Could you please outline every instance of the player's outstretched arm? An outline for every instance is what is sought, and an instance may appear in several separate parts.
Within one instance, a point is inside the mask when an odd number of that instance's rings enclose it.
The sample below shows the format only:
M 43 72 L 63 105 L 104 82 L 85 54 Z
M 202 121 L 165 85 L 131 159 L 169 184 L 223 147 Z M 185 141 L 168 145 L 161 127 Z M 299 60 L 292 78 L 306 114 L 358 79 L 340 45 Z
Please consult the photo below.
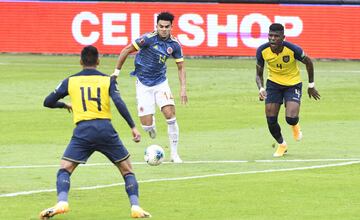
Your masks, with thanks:
M 133 44 L 129 44 L 121 51 L 117 61 L 116 66 L 114 72 L 111 76 L 112 78 L 116 79 L 118 76 L 122 67 L 128 56 L 130 54 L 138 50 L 133 46 Z
M 186 89 L 186 73 L 185 69 L 184 62 L 178 62 L 177 65 L 178 69 L 178 73 L 180 85 L 180 93 L 181 103 L 183 104 L 187 104 L 188 100 Z
M 116 80 L 112 79 L 110 79 L 110 89 L 109 94 L 113 101 L 117 109 L 123 118 L 124 118 L 131 129 L 134 142 L 140 142 L 141 138 L 141 136 L 135 125 L 135 124 L 129 112 L 125 103 L 122 99 L 116 85 Z
M 308 92 L 309 98 L 313 98 L 312 97 L 316 100 L 320 100 L 320 95 L 318 91 L 317 91 L 315 87 L 314 76 L 314 69 L 312 60 L 307 56 L 305 56 L 302 62 L 306 65 L 307 72 L 308 74 L 308 83 L 309 81 L 308 88 Z

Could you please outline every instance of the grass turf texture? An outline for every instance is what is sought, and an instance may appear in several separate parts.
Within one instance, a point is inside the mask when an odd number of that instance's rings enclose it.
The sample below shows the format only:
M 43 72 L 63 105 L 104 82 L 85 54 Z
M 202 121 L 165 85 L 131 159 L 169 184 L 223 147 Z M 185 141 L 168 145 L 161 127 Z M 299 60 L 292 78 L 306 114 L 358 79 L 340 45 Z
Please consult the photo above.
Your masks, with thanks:
M 315 72 L 316 86 L 322 96 L 321 101 L 310 100 L 305 92 L 308 83 L 304 83 L 300 120 L 304 135 L 303 141 L 299 143 L 293 141 L 289 126 L 285 122 L 283 108 L 278 116 L 285 139 L 289 145 L 289 154 L 285 158 L 273 159 L 272 139 L 267 129 L 263 103 L 258 101 L 255 80 L 255 61 L 232 59 L 186 59 L 189 104 L 185 106 L 179 105 L 179 89 L 176 67 L 172 59 L 168 61 L 168 76 L 173 93 L 177 102 L 176 111 L 180 129 L 180 152 L 184 161 L 226 160 L 244 160 L 244 163 L 166 164 L 156 167 L 139 164 L 133 166 L 140 184 L 141 205 L 153 215 L 153 219 L 328 219 L 360 219 L 359 164 L 338 167 L 280 172 L 239 174 L 249 172 L 337 164 L 343 161 L 291 162 L 285 160 L 303 159 L 360 159 L 359 134 L 360 134 L 359 103 L 360 92 L 358 88 L 360 80 L 359 62 L 334 61 L 330 62 L 315 61 Z M 71 136 L 73 127 L 71 115 L 60 109 L 53 110 L 42 107 L 43 99 L 66 77 L 80 70 L 78 56 L 2 55 L 0 57 L 0 115 L 0 166 L 39 165 L 56 165 L 51 167 L 0 169 L 0 194 L 34 190 L 55 189 L 56 166 Z M 109 164 L 90 167 L 79 167 L 72 176 L 72 188 L 70 192 L 70 212 L 54 219 L 130 219 L 129 205 L 123 185 L 91 190 L 79 190 L 79 187 L 114 184 L 123 182 L 117 170 Z M 0 219 L 12 220 L 37 219 L 38 212 L 56 203 L 55 191 L 14 197 L 0 197 Z M 113 107 L 113 123 L 131 154 L 132 161 L 142 162 L 144 148 L 153 143 L 164 146 L 167 156 L 169 152 L 165 121 L 159 111 L 156 116 L 158 131 L 157 140 L 152 140 L 142 131 L 143 141 L 139 144 L 132 143 L 130 130 Z M 140 125 L 136 115 L 134 78 L 129 78 L 133 60 L 128 59 L 118 80 L 120 91 L 140 130 Z M 153 179 L 200 176 L 226 173 L 236 173 L 232 175 L 185 180 L 142 182 Z M 111 74 L 114 68 L 116 57 L 103 57 L 98 70 Z M 108 163 L 105 157 L 96 153 L 87 163 Z M 307 82 L 306 72 L 301 64 L 303 80 Z M 271 163 L 259 162 L 255 160 L 266 160 L 277 161 Z

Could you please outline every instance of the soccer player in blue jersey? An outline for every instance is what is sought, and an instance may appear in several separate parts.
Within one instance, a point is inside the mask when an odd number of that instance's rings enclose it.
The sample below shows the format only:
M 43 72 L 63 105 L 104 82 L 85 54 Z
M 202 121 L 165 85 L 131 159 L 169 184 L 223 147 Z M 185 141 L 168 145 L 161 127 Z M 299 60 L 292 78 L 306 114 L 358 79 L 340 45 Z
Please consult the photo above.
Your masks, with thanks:
M 269 130 L 271 134 L 277 142 L 278 146 L 276 152 L 272 155 L 275 157 L 282 157 L 287 151 L 288 147 L 281 133 L 281 129 L 278 120 L 278 114 L 282 103 L 285 102 L 286 113 L 286 120 L 292 129 L 294 139 L 300 142 L 302 135 L 299 123 L 299 115 L 302 92 L 302 85 L 298 63 L 299 61 L 306 65 L 308 77 L 308 95 L 316 100 L 320 100 L 320 95 L 315 88 L 313 62 L 304 52 L 300 47 L 284 40 L 285 38 L 283 25 L 278 23 L 274 23 L 269 27 L 268 42 L 262 45 L 257 49 L 256 56 L 257 61 L 256 70 L 256 82 L 259 89 L 259 100 L 265 100 L 265 111 Z M 266 82 L 266 90 L 264 87 L 264 81 L 263 76 L 265 61 L 267 65 L 268 78 Z
M 47 96 L 44 102 L 44 107 L 55 108 L 65 108 L 73 112 L 73 120 L 76 125 L 70 142 L 65 151 L 61 160 L 61 166 L 57 173 L 57 183 L 56 181 L 58 202 L 55 206 L 44 210 L 40 214 L 40 219 L 47 219 L 59 214 L 69 212 L 68 195 L 70 188 L 70 176 L 79 164 L 86 163 L 87 159 L 96 151 L 100 152 L 106 156 L 119 170 L 125 181 L 125 188 L 129 198 L 131 206 L 131 217 L 136 218 L 141 218 L 152 217 L 149 213 L 145 211 L 139 206 L 138 195 L 138 183 L 132 170 L 132 166 L 129 158 L 129 154 L 111 123 L 110 98 L 112 99 L 118 111 L 126 121 L 130 128 L 135 142 L 140 142 L 140 135 L 125 104 L 121 98 L 117 86 L 116 80 L 112 79 L 107 75 L 99 72 L 96 68 L 99 63 L 99 56 L 97 48 L 93 46 L 85 46 L 81 52 L 81 58 L 80 62 L 83 67 L 83 70 L 63 80 L 55 90 Z M 69 94 L 71 100 L 71 104 L 58 101 Z
M 173 96 L 170 89 L 166 75 L 166 60 L 171 56 L 174 58 L 177 65 L 180 84 L 180 95 L 182 104 L 187 104 L 186 83 L 186 78 L 183 55 L 181 47 L 179 43 L 171 34 L 174 17 L 170 12 L 161 12 L 157 17 L 157 22 L 156 31 L 150 33 L 146 33 L 124 48 L 121 52 L 118 59 L 115 70 L 112 76 L 116 78 L 119 74 L 122 67 L 128 55 L 134 52 L 138 52 L 135 58 L 135 70 L 130 74 L 137 77 L 136 86 L 136 92 L 138 115 L 140 119 L 143 129 L 148 132 L 151 138 L 155 138 L 156 134 L 155 118 L 154 117 L 156 104 L 160 108 L 168 124 L 168 136 L 170 141 L 171 157 L 171 161 L 175 163 L 183 163 L 178 153 L 179 129 L 175 114 L 175 105 Z

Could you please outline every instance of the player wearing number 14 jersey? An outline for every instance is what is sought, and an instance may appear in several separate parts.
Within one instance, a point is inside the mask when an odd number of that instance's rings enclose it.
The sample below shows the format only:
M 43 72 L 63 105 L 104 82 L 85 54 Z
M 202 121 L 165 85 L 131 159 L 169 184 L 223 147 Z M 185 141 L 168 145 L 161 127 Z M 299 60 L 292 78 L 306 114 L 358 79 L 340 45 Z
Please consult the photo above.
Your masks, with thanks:
M 280 127 L 278 123 L 278 115 L 281 104 L 285 101 L 286 115 L 286 121 L 292 128 L 294 139 L 298 141 L 302 138 L 302 134 L 299 123 L 299 117 L 300 103 L 302 92 L 302 84 L 297 60 L 306 65 L 309 80 L 308 89 L 308 95 L 316 100 L 321 98 L 318 92 L 315 88 L 314 77 L 314 70 L 312 61 L 304 52 L 300 47 L 284 40 L 285 38 L 283 25 L 276 23 L 269 26 L 268 42 L 262 45 L 257 49 L 256 56 L 257 60 L 256 71 L 256 82 L 259 89 L 259 100 L 265 100 L 265 111 L 269 130 L 271 134 L 278 143 L 278 147 L 276 151 L 273 155 L 275 157 L 282 157 L 287 151 L 287 145 L 281 133 Z M 263 74 L 265 63 L 267 63 L 268 77 L 265 90 L 264 85 Z
M 98 52 L 96 48 L 92 46 L 87 46 L 82 49 L 80 62 L 83 67 L 82 71 L 65 79 L 55 90 L 47 96 L 44 102 L 44 106 L 51 108 L 67 108 L 69 112 L 73 111 L 73 118 L 76 125 L 70 142 L 63 155 L 61 162 L 61 166 L 57 174 L 57 183 L 56 181 L 58 201 L 56 205 L 44 210 L 40 214 L 40 219 L 44 220 L 69 211 L 68 196 L 70 188 L 70 176 L 79 164 L 86 163 L 87 159 L 96 151 L 100 152 L 106 156 L 119 170 L 125 181 L 125 188 L 129 198 L 131 206 L 131 217 L 138 218 L 152 217 L 149 213 L 145 211 L 139 206 L 138 195 L 138 184 L 132 169 L 128 151 L 122 143 L 111 122 L 110 96 L 116 107 L 131 129 L 135 143 L 140 141 L 140 134 L 137 129 L 125 104 L 121 98 L 114 79 L 113 79 L 95 69 L 99 63 Z M 71 104 L 58 101 L 69 94 L 71 100 Z

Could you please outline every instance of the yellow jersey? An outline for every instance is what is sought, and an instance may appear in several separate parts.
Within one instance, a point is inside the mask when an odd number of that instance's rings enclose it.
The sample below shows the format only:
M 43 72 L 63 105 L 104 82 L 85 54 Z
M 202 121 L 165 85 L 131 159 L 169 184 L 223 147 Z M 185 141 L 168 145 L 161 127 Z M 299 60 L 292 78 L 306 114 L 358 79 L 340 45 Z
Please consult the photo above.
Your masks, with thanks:
M 266 61 L 267 65 L 268 79 L 272 81 L 281 85 L 287 86 L 291 86 L 300 83 L 301 81 L 300 71 L 296 60 L 302 61 L 306 56 L 303 50 L 298 46 L 289 42 L 283 41 L 283 50 L 278 54 L 272 52 L 270 47 L 270 43 L 266 43 L 260 46 L 257 50 L 256 55 L 257 61 L 257 65 L 264 67 Z
M 121 97 L 118 89 L 116 80 L 111 78 L 107 75 L 100 72 L 95 69 L 83 69 L 82 71 L 67 78 L 60 83 L 55 90 L 46 97 L 44 101 L 44 106 L 51 108 L 64 108 L 66 103 L 58 101 L 68 95 L 70 96 L 73 113 L 73 120 L 75 124 L 81 121 L 86 121 L 98 119 L 107 119 L 111 120 L 110 102 L 110 98 L 112 99 L 118 111 L 126 121 L 131 128 L 135 127 L 135 125 L 125 103 L 124 102 Z
M 85 120 L 100 119 L 111 119 L 110 102 L 109 90 L 110 84 L 110 77 L 102 75 L 77 75 L 69 77 L 68 86 L 68 93 L 70 97 L 73 111 L 73 117 L 74 123 Z

